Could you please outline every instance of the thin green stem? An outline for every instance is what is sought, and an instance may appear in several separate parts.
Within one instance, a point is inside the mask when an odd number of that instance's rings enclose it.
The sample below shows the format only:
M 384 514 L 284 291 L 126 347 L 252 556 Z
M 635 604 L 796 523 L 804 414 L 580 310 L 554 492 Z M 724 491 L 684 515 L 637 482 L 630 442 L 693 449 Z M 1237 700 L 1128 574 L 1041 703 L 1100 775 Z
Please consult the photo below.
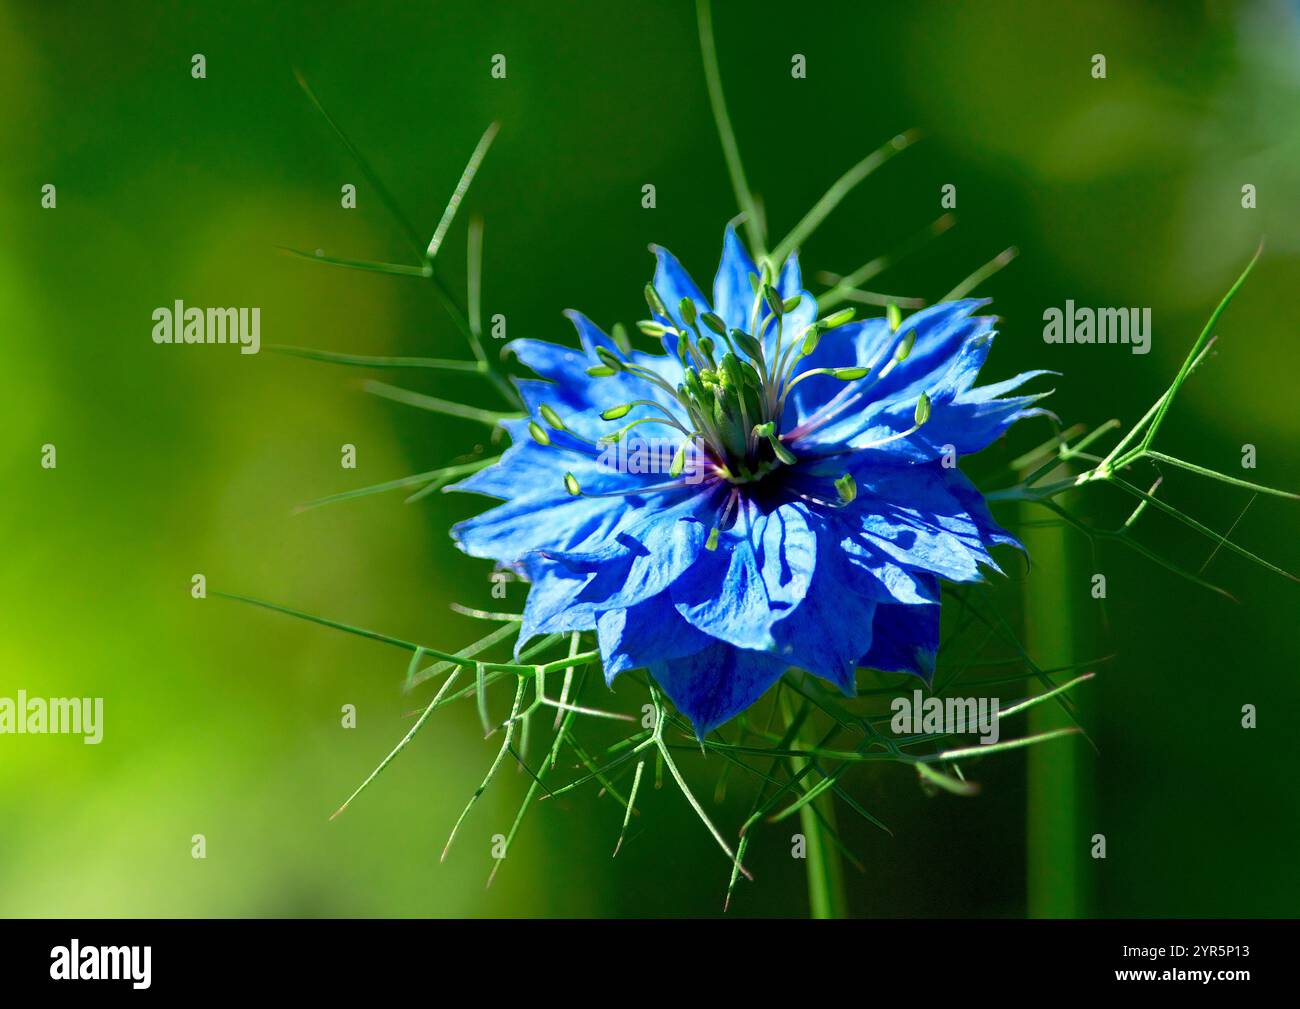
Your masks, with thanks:
M 426 395 L 385 383 L 370 380 L 363 384 L 363 389 L 372 394 L 419 409 L 479 422 L 494 428 L 504 420 L 523 418 L 525 414 L 490 411 Z
M 831 795 L 822 795 L 799 808 L 800 827 L 805 841 L 805 867 L 811 917 L 818 919 L 842 918 L 846 916 L 846 901 L 843 888 L 843 869 L 839 851 L 828 840 L 826 828 L 834 829 L 834 801 Z M 815 747 L 815 729 L 810 721 L 804 721 L 798 736 L 801 741 L 812 741 Z M 801 758 L 790 758 L 791 769 L 797 774 L 804 771 L 808 761 Z M 791 718 L 787 703 L 786 710 L 787 721 Z
M 841 176 L 780 243 L 773 249 L 772 260 L 779 265 L 808 238 L 850 192 L 866 178 L 885 163 L 914 143 L 919 136 L 917 131 L 909 130 L 892 138 L 880 147 L 865 157 Z
M 744 215 L 743 225 L 752 251 L 756 259 L 762 259 L 765 253 L 765 239 L 762 226 L 762 219 L 747 180 L 735 135 L 726 106 L 714 37 L 710 0 L 697 0 L 697 21 L 708 94 L 733 189 L 739 206 Z

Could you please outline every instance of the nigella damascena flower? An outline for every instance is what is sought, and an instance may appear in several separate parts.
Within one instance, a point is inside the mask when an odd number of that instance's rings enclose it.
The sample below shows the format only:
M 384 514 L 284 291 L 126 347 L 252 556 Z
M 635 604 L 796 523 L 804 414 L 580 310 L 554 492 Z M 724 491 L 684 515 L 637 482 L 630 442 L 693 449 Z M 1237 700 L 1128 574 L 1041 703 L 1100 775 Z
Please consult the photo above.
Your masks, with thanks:
M 656 247 L 658 269 L 646 295 L 655 318 L 640 328 L 663 338 L 663 355 L 623 349 L 585 317 L 572 311 L 581 351 L 533 340 L 513 341 L 516 358 L 543 379 L 517 382 L 533 417 L 505 423 L 514 442 L 498 463 L 456 486 L 505 502 L 452 530 L 463 551 L 510 566 L 531 582 L 517 648 L 538 634 L 595 630 L 608 682 L 628 669 L 645 668 L 702 736 L 750 705 L 790 667 L 803 668 L 852 694 L 858 666 L 931 677 L 938 645 L 939 579 L 970 583 L 997 566 L 988 551 L 996 543 L 1019 545 L 993 521 L 979 492 L 954 465 L 955 458 L 983 449 L 1016 420 L 1036 412 L 1032 396 L 1002 397 L 1039 372 L 984 387 L 973 384 L 993 342 L 992 319 L 972 314 L 980 301 L 943 302 L 908 317 L 853 322 L 847 310 L 820 320 L 793 254 L 774 278 L 757 266 L 731 227 L 709 301 L 671 254 Z

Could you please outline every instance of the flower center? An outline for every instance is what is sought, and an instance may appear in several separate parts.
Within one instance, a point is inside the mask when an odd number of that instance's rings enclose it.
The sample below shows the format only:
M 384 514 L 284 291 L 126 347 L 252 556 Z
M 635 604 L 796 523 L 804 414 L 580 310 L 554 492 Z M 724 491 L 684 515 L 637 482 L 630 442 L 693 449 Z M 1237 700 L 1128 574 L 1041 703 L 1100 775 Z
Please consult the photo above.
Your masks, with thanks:
M 823 332 L 852 320 L 852 308 L 793 331 L 788 316 L 802 301 L 800 294 L 783 300 L 772 285 L 770 266 L 764 265 L 762 276 L 750 275 L 754 293 L 748 329 L 730 328 L 713 312 L 700 313 L 692 299 L 682 298 L 675 318 L 652 285 L 646 285 L 646 298 L 654 318 L 638 324 L 644 333 L 662 338 L 668 351 L 675 353 L 683 368 L 682 382 L 674 389 L 657 376 L 645 375 L 670 393 L 680 410 L 673 419 L 642 418 L 606 438 L 619 439 L 637 423 L 669 423 L 705 449 L 703 455 L 721 477 L 734 484 L 752 484 L 782 466 L 794 465 L 798 459 L 781 437 L 781 422 L 788 393 L 803 377 L 793 377 L 799 361 L 813 352 Z M 615 355 L 600 354 L 608 371 L 640 371 Z M 865 376 L 867 369 L 817 370 L 849 380 Z M 636 403 L 604 412 L 606 420 L 620 419 Z M 685 462 L 685 445 L 674 460 L 674 477 L 680 473 Z
M 756 493 L 770 475 L 799 461 L 790 443 L 829 422 L 861 396 L 846 396 L 847 388 L 792 431 L 782 432 L 782 418 L 789 393 L 801 382 L 818 375 L 854 384 L 870 375 L 878 382 L 909 355 L 916 332 L 907 332 L 892 345 L 892 355 L 879 371 L 874 370 L 892 343 L 883 344 L 877 358 L 861 366 L 808 368 L 797 374 L 799 362 L 814 352 L 824 334 L 853 320 L 854 309 L 844 309 L 809 324 L 795 323 L 791 313 L 802 303 L 801 294 L 783 300 L 773 285 L 770 264 L 763 262 L 761 275 L 749 275 L 754 292 L 748 328 L 730 327 L 713 311 L 700 312 L 692 299 L 682 297 L 675 318 L 651 283 L 644 290 L 653 318 L 637 324 L 642 333 L 662 339 L 665 349 L 680 361 L 683 377 L 675 389 L 662 375 L 632 359 L 624 341 L 615 340 L 621 353 L 601 344 L 595 348 L 600 364 L 586 369 L 593 380 L 626 372 L 666 392 L 670 405 L 659 399 L 638 399 L 606 409 L 599 416 L 608 423 L 621 420 L 639 406 L 651 410 L 596 440 L 595 448 L 624 447 L 629 433 L 644 424 L 667 426 L 677 432 L 668 474 L 675 483 L 691 465 L 688 477 L 723 479 L 735 486 L 726 510 L 733 508 L 741 485 Z M 930 417 L 930 398 L 923 392 L 917 401 L 914 426 L 855 449 L 873 448 L 912 434 Z M 856 498 L 856 483 L 847 470 L 834 482 L 834 493 L 821 503 L 849 505 Z M 539 413 L 549 427 L 593 445 L 572 431 L 552 408 L 543 404 Z M 545 447 L 551 443 L 547 430 L 535 420 L 528 425 L 533 438 Z M 576 496 L 586 493 L 572 473 L 564 474 L 567 492 Z M 902 319 L 896 306 L 889 305 L 889 330 L 897 333 Z M 709 544 L 716 544 L 716 526 Z

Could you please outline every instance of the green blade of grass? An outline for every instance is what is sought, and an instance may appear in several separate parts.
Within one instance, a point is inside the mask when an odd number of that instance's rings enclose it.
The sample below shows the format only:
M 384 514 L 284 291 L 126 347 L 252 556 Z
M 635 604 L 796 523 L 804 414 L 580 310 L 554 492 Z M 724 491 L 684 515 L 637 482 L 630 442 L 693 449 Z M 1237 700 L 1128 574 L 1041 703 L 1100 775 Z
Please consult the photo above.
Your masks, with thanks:
M 423 369 L 468 373 L 480 373 L 482 369 L 476 362 L 447 359 L 409 356 L 380 356 L 345 353 L 285 345 L 269 345 L 265 348 L 276 353 L 327 363 L 368 368 Z
M 696 0 L 697 23 L 707 89 L 728 172 L 738 204 L 744 216 L 743 224 L 751 250 L 756 259 L 761 259 L 765 251 L 765 240 L 760 213 L 746 177 L 734 131 L 726 106 L 714 35 L 710 0 Z
M 286 246 L 278 246 L 282 252 L 311 261 L 341 268 L 392 275 L 428 279 L 431 275 L 430 268 L 426 265 L 421 266 L 362 260 L 323 255 L 323 253 L 312 253 Z
M 424 725 L 459 675 L 460 670 L 455 668 L 444 682 L 435 696 L 411 728 L 371 773 L 328 819 L 333 820 L 343 813 L 348 807 L 386 768 L 411 741 Z M 423 650 L 416 651 L 417 658 Z
M 959 300 L 975 290 L 978 286 L 1011 263 L 1018 256 L 1019 250 L 1012 245 L 975 271 L 946 294 L 938 300 L 945 301 Z
M 1210 338 L 1219 319 L 1230 304 L 1253 270 L 1263 252 L 1262 241 L 1248 264 L 1218 304 L 1185 359 L 1166 397 L 1164 397 L 1141 443 L 1144 449 L 1149 447 L 1159 429 L 1174 398 L 1191 371 L 1195 360 Z
M 374 170 L 320 101 L 299 70 L 295 67 L 293 72 L 299 86 L 342 143 L 380 198 L 382 202 L 400 228 L 417 255 L 422 255 L 424 248 L 421 240 L 394 197 Z
M 442 486 L 459 476 L 476 472 L 495 462 L 498 456 L 487 459 L 446 467 L 326 496 L 297 506 L 293 510 L 293 514 L 299 514 L 309 510 L 327 505 L 419 485 L 438 484 Z
M 474 421 L 495 427 L 504 420 L 524 418 L 525 414 L 496 412 L 445 400 L 369 379 L 362 386 L 366 392 L 415 408 Z
M 785 262 L 786 257 L 800 246 L 852 190 L 877 169 L 913 144 L 919 136 L 919 131 L 910 130 L 897 135 L 865 157 L 841 176 L 781 242 L 773 250 L 772 259 L 778 267 Z
M 435 259 L 447 232 L 457 212 L 462 201 L 499 129 L 499 124 L 494 121 L 487 128 L 476 145 L 467 163 L 430 241 L 425 254 L 426 258 L 430 260 Z

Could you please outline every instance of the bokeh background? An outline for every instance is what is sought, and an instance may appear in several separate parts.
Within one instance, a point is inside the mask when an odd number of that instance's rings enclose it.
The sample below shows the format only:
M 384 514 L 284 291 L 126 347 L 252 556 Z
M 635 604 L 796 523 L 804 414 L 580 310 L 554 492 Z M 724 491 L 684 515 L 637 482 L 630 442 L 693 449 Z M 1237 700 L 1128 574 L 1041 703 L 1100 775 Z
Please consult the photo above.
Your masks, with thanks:
M 481 443 L 484 429 L 368 397 L 354 369 L 218 347 L 157 347 L 150 340 L 152 309 L 172 303 L 260 306 L 263 341 L 355 352 L 459 356 L 466 350 L 425 284 L 294 260 L 279 245 L 388 261 L 406 255 L 400 231 L 291 76 L 297 65 L 387 182 L 420 232 L 431 233 L 470 149 L 492 119 L 502 130 L 465 206 L 486 219 L 484 311 L 507 316 L 510 335 L 570 340 L 562 308 L 580 307 L 602 324 L 639 318 L 653 240 L 708 280 L 734 203 L 707 104 L 691 3 L 26 3 L 0 5 L 0 309 L 5 345 L 0 403 L 0 693 L 105 697 L 106 737 L 98 747 L 67 737 L 0 737 L 0 913 L 7 915 L 690 915 L 719 913 L 728 867 L 674 789 L 652 792 L 617 861 L 618 806 L 588 791 L 538 807 L 489 890 L 489 837 L 507 827 L 527 778 L 507 772 L 471 816 L 446 864 L 437 859 L 448 829 L 492 757 L 471 704 L 443 712 L 344 818 L 325 819 L 407 727 L 403 652 L 223 600 L 190 598 L 190 577 L 429 644 L 459 646 L 483 630 L 447 604 L 492 605 L 487 567 L 454 551 L 446 527 L 479 506 L 473 499 L 384 495 L 292 516 L 303 500 L 436 467 Z M 1254 480 L 1300 488 L 1295 294 L 1300 278 L 1300 40 L 1294 4 L 1081 2 L 717 4 L 720 61 L 742 151 L 778 235 L 854 160 L 903 128 L 920 127 L 926 140 L 882 169 L 806 244 L 806 270 L 851 270 L 938 216 L 941 185 L 958 186 L 957 227 L 876 282 L 885 292 L 934 298 L 1009 244 L 1021 257 L 981 288 L 1004 320 L 988 376 L 1055 368 L 1053 407 L 1065 421 L 1135 420 L 1169 380 L 1217 299 L 1266 235 L 1265 259 L 1220 326 L 1220 354 L 1185 390 L 1161 435 L 1167 450 L 1236 473 L 1243 443 L 1258 446 Z M 864 915 L 1293 915 L 1300 907 L 1294 718 L 1300 709 L 1299 587 L 1219 550 L 1205 571 L 1241 599 L 1236 606 L 1122 550 L 1069 537 L 1048 542 L 1031 572 L 1010 556 L 999 597 L 1017 622 L 1022 598 L 1051 602 L 1026 635 L 1047 666 L 1113 654 L 1081 697 L 1097 754 L 1078 739 L 1056 744 L 1035 772 L 1016 754 L 979 764 L 980 798 L 926 797 L 903 767 L 856 772 L 851 789 L 895 834 L 844 819 L 845 835 L 867 866 L 847 879 L 852 912 Z M 1172 473 L 1168 498 L 1286 567 L 1300 570 L 1297 504 L 1248 494 Z M 1070 297 L 1079 305 L 1151 307 L 1154 349 L 1044 345 L 1041 313 Z M 740 889 L 732 914 L 804 914 L 803 872 L 782 825 L 753 842 L 756 884 Z M 1141 522 L 1144 542 L 1195 571 L 1214 545 L 1162 516 Z M 1015 434 L 970 469 L 983 480 L 1050 432 L 1046 425 Z M 397 380 L 433 394 L 491 400 L 464 379 L 402 375 Z M 1075 505 L 1099 524 L 1120 522 L 1128 503 L 1105 489 Z M 449 285 L 464 291 L 465 214 L 442 252 Z M 733 830 L 749 800 L 736 788 L 717 818 Z M 1108 576 L 1105 610 L 1088 594 L 1094 571 Z M 1086 858 L 1092 833 L 1107 835 L 1107 860 Z M 341 444 L 358 446 L 358 470 L 339 468 Z M 340 705 L 357 705 L 358 728 L 340 729 Z M 358 209 L 340 209 L 342 184 L 358 186 Z M 45 442 L 57 444 L 58 470 L 38 465 Z M 1259 728 L 1239 727 L 1244 703 L 1258 706 Z M 43 184 L 57 185 L 57 210 L 39 207 Z M 507 55 L 508 78 L 489 76 L 492 54 Z M 207 79 L 191 79 L 191 54 L 207 57 Z M 791 79 L 792 54 L 807 56 L 807 79 Z M 1092 54 L 1107 56 L 1107 79 L 1090 76 Z M 206 835 L 208 858 L 190 858 L 194 833 Z M 1241 208 L 1242 185 L 1257 187 L 1258 209 Z M 641 208 L 643 184 L 657 186 L 657 208 Z

